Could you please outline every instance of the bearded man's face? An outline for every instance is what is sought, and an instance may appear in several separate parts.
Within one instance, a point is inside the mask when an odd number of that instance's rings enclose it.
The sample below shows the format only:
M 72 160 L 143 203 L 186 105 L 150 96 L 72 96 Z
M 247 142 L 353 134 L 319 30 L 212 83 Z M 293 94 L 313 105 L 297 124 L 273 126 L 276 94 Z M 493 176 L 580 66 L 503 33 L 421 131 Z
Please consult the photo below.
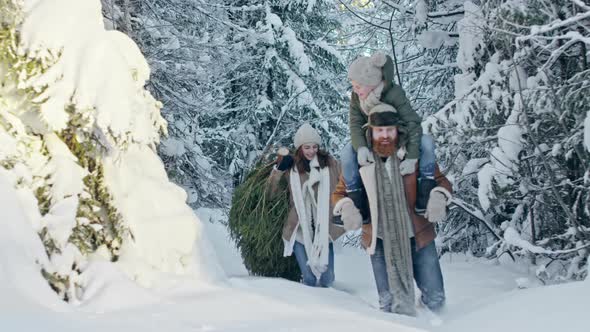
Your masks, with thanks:
M 396 150 L 396 143 L 398 132 L 397 127 L 393 126 L 388 126 L 386 127 L 372 127 L 372 133 L 373 149 L 379 156 L 384 157 L 388 157 L 392 155 Z

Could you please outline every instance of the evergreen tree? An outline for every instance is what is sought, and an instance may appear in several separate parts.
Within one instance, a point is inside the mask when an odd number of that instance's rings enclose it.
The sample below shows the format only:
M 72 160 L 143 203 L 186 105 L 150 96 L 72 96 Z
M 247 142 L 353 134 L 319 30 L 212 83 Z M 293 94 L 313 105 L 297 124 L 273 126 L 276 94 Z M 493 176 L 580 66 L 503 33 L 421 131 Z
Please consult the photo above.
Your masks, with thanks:
M 463 3 L 441 0 L 395 1 L 341 1 L 341 5 L 356 23 L 345 30 L 346 41 L 367 51 L 387 45 L 397 59 L 399 78 L 415 109 L 425 117 L 424 129 L 437 139 L 437 157 L 447 175 L 454 182 L 455 196 L 462 208 L 454 208 L 447 222 L 440 225 L 441 241 L 449 250 L 470 251 L 478 255 L 499 256 L 510 248 L 539 265 L 539 277 L 544 279 L 583 278 L 587 252 L 575 250 L 588 245 L 589 228 L 588 145 L 583 140 L 590 138 L 587 96 L 587 46 L 588 6 L 580 1 L 470 1 Z M 499 240 L 479 221 L 484 221 L 505 237 Z M 523 239 L 544 248 L 532 250 L 516 239 Z
M 106 30 L 95 22 L 101 16 L 99 2 L 72 2 L 39 1 L 33 6 L 24 7 L 21 0 L 0 0 L 0 141 L 0 176 L 18 192 L 15 198 L 22 206 L 23 218 L 13 222 L 30 222 L 28 229 L 37 233 L 40 241 L 36 242 L 34 236 L 29 236 L 30 252 L 23 256 L 34 260 L 52 288 L 65 300 L 75 302 L 83 300 L 86 287 L 96 287 L 92 280 L 106 280 L 96 274 L 113 270 L 93 268 L 93 262 L 106 267 L 113 261 L 133 280 L 146 283 L 156 280 L 162 273 L 183 273 L 189 269 L 198 225 L 184 202 L 185 195 L 168 180 L 155 150 L 161 136 L 166 130 L 166 123 L 159 113 L 161 105 L 144 87 L 149 75 L 149 67 L 135 43 L 122 33 Z
M 226 206 L 229 198 L 228 189 L 239 182 L 245 169 L 251 167 L 261 154 L 268 152 L 271 144 L 289 144 L 295 131 L 306 120 L 315 125 L 324 137 L 327 149 L 337 153 L 347 132 L 345 118 L 347 111 L 345 62 L 334 47 L 339 25 L 334 15 L 336 7 L 332 1 L 231 1 L 214 5 L 200 1 L 188 3 L 183 1 L 157 1 L 143 2 L 103 0 L 104 15 L 112 24 L 113 28 L 128 32 L 136 39 L 153 69 L 149 88 L 163 103 L 163 115 L 169 123 L 169 138 L 163 141 L 160 151 L 171 177 L 188 191 L 191 206 Z
M 160 155 L 172 180 L 179 184 L 187 191 L 189 204 L 195 208 L 201 206 L 222 206 L 227 204 L 229 197 L 226 165 L 223 158 L 219 158 L 218 148 L 225 145 L 224 140 L 203 121 L 211 113 L 223 113 L 225 108 L 225 93 L 229 80 L 227 67 L 232 61 L 225 38 L 229 28 L 226 22 L 227 8 L 199 1 L 188 2 L 179 0 L 131 1 L 103 0 L 103 13 L 111 28 L 123 31 L 137 42 L 149 63 L 152 71 L 148 88 L 163 104 L 162 114 L 168 123 L 168 135 L 159 148 Z
M 434 113 L 453 98 L 453 76 L 457 71 L 455 60 L 457 49 L 457 40 L 456 23 L 462 16 L 463 12 L 461 6 L 452 1 L 428 1 L 422 0 L 378 1 L 340 0 L 340 5 L 342 21 L 348 22 L 341 32 L 342 40 L 347 50 L 346 55 L 349 62 L 363 53 L 371 53 L 377 50 L 386 50 L 396 63 L 396 82 L 402 86 L 416 111 L 424 116 Z
M 450 165 L 458 195 L 478 210 L 480 217 L 494 224 L 505 235 L 502 242 L 488 236 L 478 237 L 478 226 L 454 236 L 453 242 L 467 245 L 469 250 L 484 254 L 499 254 L 508 248 L 513 248 L 539 266 L 538 275 L 541 279 L 583 278 L 586 272 L 583 265 L 588 253 L 577 249 L 588 245 L 590 220 L 588 210 L 590 190 L 587 179 L 589 155 L 583 144 L 583 121 L 589 110 L 587 96 L 587 45 L 570 32 L 579 31 L 578 24 L 588 24 L 579 13 L 587 13 L 589 8 L 567 1 L 531 1 L 524 6 L 516 1 L 490 1 L 481 6 L 465 2 L 465 17 L 459 24 L 459 51 L 457 62 L 462 72 L 455 77 L 455 99 L 429 120 L 427 126 L 441 141 L 440 157 Z M 458 214 L 451 218 L 447 231 L 457 234 L 466 224 Z M 532 251 L 521 239 L 539 247 Z
M 347 112 L 345 66 L 344 61 L 334 47 L 338 23 L 332 15 L 334 7 L 330 1 L 241 1 L 237 6 L 231 7 L 232 33 L 228 36 L 232 54 L 237 54 L 241 57 L 230 70 L 233 78 L 226 95 L 228 108 L 223 112 L 209 113 L 204 121 L 211 128 L 223 128 L 227 145 L 222 146 L 231 173 L 240 177 L 243 169 L 251 166 L 261 153 L 267 152 L 270 145 L 285 145 L 291 143 L 293 134 L 302 123 L 307 121 L 316 126 L 324 138 L 325 146 L 334 153 L 338 150 L 347 131 L 344 119 Z

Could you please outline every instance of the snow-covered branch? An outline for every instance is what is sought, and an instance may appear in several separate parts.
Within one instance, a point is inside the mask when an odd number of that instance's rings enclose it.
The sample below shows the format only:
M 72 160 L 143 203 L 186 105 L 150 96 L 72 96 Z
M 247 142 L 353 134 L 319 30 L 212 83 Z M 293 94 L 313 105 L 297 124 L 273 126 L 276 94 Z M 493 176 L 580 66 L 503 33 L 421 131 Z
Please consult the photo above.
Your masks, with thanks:
M 527 41 L 537 36 L 545 34 L 553 31 L 558 29 L 573 25 L 580 22 L 584 20 L 590 19 L 590 10 L 583 13 L 579 13 L 572 17 L 568 18 L 564 20 L 558 19 L 550 23 L 545 25 L 539 26 L 534 25 L 530 27 L 530 32 L 528 35 L 516 38 L 517 42 Z
M 433 19 L 440 18 L 444 18 L 456 16 L 461 16 L 465 14 L 465 9 L 454 9 L 452 10 L 441 11 L 427 12 L 426 17 Z M 398 3 L 394 3 L 389 1 L 384 0 L 383 3 L 392 8 L 402 13 L 408 14 L 413 16 L 416 15 L 416 12 L 407 8 L 406 6 Z
M 549 250 L 539 246 L 533 244 L 523 239 L 522 238 L 518 231 L 511 227 L 507 227 L 504 231 L 503 240 L 508 244 L 525 250 L 535 254 L 554 255 L 561 255 L 566 254 L 575 253 L 590 247 L 590 243 L 586 243 L 575 248 L 564 250 Z

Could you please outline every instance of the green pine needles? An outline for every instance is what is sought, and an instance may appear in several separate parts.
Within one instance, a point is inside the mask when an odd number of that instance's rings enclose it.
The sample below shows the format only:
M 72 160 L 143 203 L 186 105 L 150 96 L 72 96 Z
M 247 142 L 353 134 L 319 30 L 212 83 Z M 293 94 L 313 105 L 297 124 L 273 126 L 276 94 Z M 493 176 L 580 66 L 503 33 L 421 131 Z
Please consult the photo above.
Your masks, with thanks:
M 267 164 L 259 163 L 247 176 L 245 181 L 235 189 L 232 200 L 232 205 L 229 217 L 229 225 L 230 235 L 240 251 L 246 267 L 252 276 L 279 277 L 299 282 L 301 276 L 299 268 L 294 257 L 282 257 L 283 250 L 282 229 L 289 210 L 289 194 L 287 186 L 287 181 L 283 178 L 280 183 L 277 194 L 273 197 L 266 191 L 266 186 L 273 164 Z
M 40 215 L 44 216 L 49 213 L 53 204 L 63 198 L 52 196 L 52 183 L 47 168 L 53 157 L 48 150 L 45 139 L 48 134 L 56 134 L 77 159 L 77 163 L 89 173 L 83 178 L 84 188 L 78 195 L 78 203 L 75 223 L 67 242 L 74 245 L 84 257 L 93 254 L 98 254 L 112 261 L 117 261 L 123 239 L 129 232 L 122 217 L 115 207 L 112 196 L 109 192 L 104 180 L 102 161 L 103 152 L 100 143 L 93 134 L 93 125 L 92 110 L 79 108 L 70 104 L 66 110 L 70 117 L 66 128 L 60 132 L 53 132 L 42 126 L 43 119 L 40 113 L 38 99 L 42 92 L 29 87 L 19 87 L 24 81 L 44 73 L 60 56 L 47 51 L 48 59 L 41 59 L 19 53 L 18 15 L 22 14 L 16 2 L 9 0 L 0 0 L 0 132 L 13 138 L 18 148 L 12 154 L 0 156 L 0 167 L 11 170 L 17 165 L 30 172 L 30 180 L 24 177 L 19 180 L 18 186 L 28 188 L 35 194 Z M 41 273 L 61 298 L 67 301 L 71 300 L 83 291 L 76 278 L 81 272 L 77 260 L 65 274 L 50 263 L 46 266 L 40 266 Z M 41 220 L 42 226 L 38 232 L 49 258 L 63 253 L 63 247 L 54 237 L 46 220 Z M 30 123 L 39 123 L 34 129 Z M 32 121 L 34 115 L 38 121 Z

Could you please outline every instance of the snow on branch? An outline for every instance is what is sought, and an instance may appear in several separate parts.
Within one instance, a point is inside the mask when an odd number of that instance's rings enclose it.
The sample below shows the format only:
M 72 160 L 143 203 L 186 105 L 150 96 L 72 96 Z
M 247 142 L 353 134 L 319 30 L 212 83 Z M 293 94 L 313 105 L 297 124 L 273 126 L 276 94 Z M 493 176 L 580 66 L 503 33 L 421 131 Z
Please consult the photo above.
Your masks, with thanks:
M 573 3 L 582 8 L 586 10 L 590 10 L 590 6 L 586 5 L 586 4 L 579 0 L 572 0 Z
M 436 49 L 442 46 L 451 46 L 456 44 L 458 40 L 458 34 L 440 30 L 428 30 L 417 36 L 418 43 L 423 47 L 429 49 Z
M 555 37 L 555 39 L 569 39 L 568 41 L 558 48 L 551 52 L 551 54 L 549 58 L 541 68 L 543 70 L 548 68 L 552 66 L 561 56 L 561 55 L 571 47 L 580 42 L 585 44 L 590 45 L 590 38 L 582 36 L 579 32 L 575 31 L 570 31 L 562 36 Z
M 561 28 L 569 26 L 574 24 L 583 20 L 590 19 L 590 10 L 583 13 L 579 13 L 572 17 L 562 20 L 558 19 L 546 25 L 542 25 L 540 26 L 534 25 L 530 27 L 530 34 L 526 36 L 519 37 L 515 40 L 518 43 L 529 40 L 533 38 Z M 574 35 L 570 35 L 570 39 L 574 37 Z M 587 41 L 583 41 L 587 43 Z
M 455 9 L 446 11 L 427 12 L 425 16 L 431 19 L 464 15 L 465 11 L 464 9 Z M 388 2 L 389 1 L 383 1 L 386 5 L 403 13 L 414 15 L 416 15 L 416 12 L 407 8 L 407 7 L 401 4 Z
M 344 1 L 340 0 L 339 0 L 340 4 L 346 8 L 346 10 L 359 19 L 365 23 L 371 26 L 381 29 L 385 30 L 389 30 L 389 28 L 385 26 L 384 26 L 374 23 L 363 17 L 354 10 L 347 5 Z
M 503 238 L 506 243 L 513 246 L 518 247 L 535 254 L 556 255 L 563 254 L 574 253 L 580 250 L 590 247 L 590 243 L 571 249 L 563 250 L 558 250 L 552 251 L 539 246 L 537 246 L 523 239 L 518 231 L 512 227 L 508 226 L 504 231 L 504 235 Z
M 435 12 L 431 12 L 427 13 L 427 17 L 431 18 L 432 19 L 436 18 L 449 17 L 455 16 L 464 15 L 465 11 L 461 9 L 457 9 L 455 10 L 443 11 Z
M 298 62 L 298 68 L 299 72 L 303 75 L 308 75 L 312 66 L 312 63 L 308 56 L 306 55 L 303 43 L 301 43 L 298 39 L 295 32 L 291 28 L 287 27 L 283 27 L 281 40 L 285 42 L 288 46 L 290 52 L 290 56 Z
M 518 231 L 512 227 L 508 226 L 504 229 L 504 233 L 502 237 L 495 231 L 493 227 L 486 219 L 482 211 L 462 200 L 453 196 L 452 204 L 460 208 L 479 221 L 499 240 L 505 243 L 525 250 L 536 254 L 553 255 L 557 255 L 573 253 L 586 248 L 590 248 L 590 243 L 585 244 L 572 249 L 562 250 L 549 250 L 531 243 L 523 239 Z

